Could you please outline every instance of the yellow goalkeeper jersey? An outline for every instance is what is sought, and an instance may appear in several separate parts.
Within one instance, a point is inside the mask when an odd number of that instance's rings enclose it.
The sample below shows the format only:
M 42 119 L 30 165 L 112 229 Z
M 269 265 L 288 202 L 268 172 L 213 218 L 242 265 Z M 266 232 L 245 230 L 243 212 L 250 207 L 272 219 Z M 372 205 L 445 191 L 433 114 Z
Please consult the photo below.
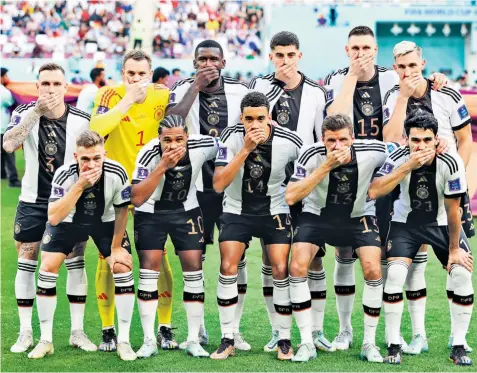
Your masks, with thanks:
M 125 115 L 114 108 L 126 94 L 126 88 L 124 84 L 114 86 L 106 86 L 100 89 L 96 96 L 90 124 L 90 129 L 97 132 L 106 139 L 105 146 L 107 157 L 121 163 L 127 171 L 129 178 L 131 179 L 135 164 L 136 157 L 140 149 L 151 140 L 158 136 L 158 123 L 163 119 L 169 99 L 169 90 L 153 83 L 148 86 L 146 100 L 140 104 L 134 103 Z

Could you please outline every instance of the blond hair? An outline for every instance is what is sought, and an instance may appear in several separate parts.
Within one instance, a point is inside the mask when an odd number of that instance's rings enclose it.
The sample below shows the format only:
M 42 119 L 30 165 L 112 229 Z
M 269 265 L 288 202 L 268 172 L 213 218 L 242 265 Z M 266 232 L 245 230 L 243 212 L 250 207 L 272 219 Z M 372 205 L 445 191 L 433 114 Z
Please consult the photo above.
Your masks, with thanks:
M 76 146 L 79 147 L 91 148 L 97 145 L 104 145 L 104 139 L 97 132 L 89 130 L 83 131 L 85 132 L 80 133 L 76 140 Z
M 395 59 L 402 56 L 406 55 L 414 51 L 416 51 L 419 57 L 422 57 L 422 49 L 415 43 L 411 41 L 403 41 L 397 44 L 396 44 L 393 50 L 393 54 Z

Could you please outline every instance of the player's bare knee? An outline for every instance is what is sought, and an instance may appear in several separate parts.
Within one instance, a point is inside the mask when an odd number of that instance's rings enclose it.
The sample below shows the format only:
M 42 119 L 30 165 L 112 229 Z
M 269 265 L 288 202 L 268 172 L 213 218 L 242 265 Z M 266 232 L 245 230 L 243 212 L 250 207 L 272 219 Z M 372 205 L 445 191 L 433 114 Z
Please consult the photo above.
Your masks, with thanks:
M 312 261 L 310 265 L 309 269 L 313 271 L 320 271 L 323 269 L 322 258 L 320 257 L 315 257 Z
M 18 256 L 18 258 L 32 260 L 38 260 L 40 242 L 34 242 L 32 243 L 19 243 Z
M 115 263 L 113 269 L 113 274 L 127 273 L 133 270 L 129 268 L 129 267 L 120 263 Z
M 223 275 L 228 276 L 232 276 L 237 274 L 238 272 L 238 263 L 234 263 L 228 260 L 222 260 L 220 269 L 220 273 Z
M 277 263 L 274 265 L 272 265 L 272 274 L 273 278 L 278 280 L 285 279 L 288 275 L 288 267 L 287 262 L 282 262 L 284 263 Z
M 307 276 L 308 268 L 307 263 L 297 258 L 292 258 L 292 260 L 290 263 L 290 267 L 289 272 L 290 270 L 290 276 L 297 277 L 305 277 Z
M 366 261 L 366 260 L 362 262 L 363 273 L 366 280 L 377 280 L 381 278 L 382 277 L 381 266 L 380 262 L 370 261 Z

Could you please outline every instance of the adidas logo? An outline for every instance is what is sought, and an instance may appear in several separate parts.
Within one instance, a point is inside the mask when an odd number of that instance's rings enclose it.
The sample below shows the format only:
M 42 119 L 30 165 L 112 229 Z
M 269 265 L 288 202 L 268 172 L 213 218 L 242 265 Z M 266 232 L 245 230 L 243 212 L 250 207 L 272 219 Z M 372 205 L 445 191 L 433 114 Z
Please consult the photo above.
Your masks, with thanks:
M 97 298 L 99 300 L 107 300 L 109 299 L 105 293 L 101 293 Z
M 289 107 L 288 101 L 284 101 L 286 102 L 280 103 L 280 105 L 285 107 Z
M 371 97 L 368 92 L 365 92 L 362 96 L 362 98 L 371 98 Z
M 171 294 L 167 291 L 164 292 L 159 294 L 159 298 L 172 298 Z
M 426 177 L 424 176 L 422 176 L 418 181 L 418 183 L 425 182 L 427 182 L 428 181 Z
M 56 137 L 56 135 L 54 131 L 52 131 L 47 135 L 50 137 Z
M 213 101 L 215 102 L 213 102 L 208 106 L 212 108 L 217 108 L 218 106 L 217 102 Z
M 90 199 L 95 198 L 95 197 L 94 193 L 90 192 L 86 197 L 86 199 Z

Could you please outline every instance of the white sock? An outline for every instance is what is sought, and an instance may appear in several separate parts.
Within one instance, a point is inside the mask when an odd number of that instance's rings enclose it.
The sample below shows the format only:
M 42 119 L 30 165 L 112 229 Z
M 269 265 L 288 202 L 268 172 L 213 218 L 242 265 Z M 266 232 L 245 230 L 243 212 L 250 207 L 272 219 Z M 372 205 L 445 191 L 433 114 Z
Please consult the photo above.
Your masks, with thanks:
M 44 340 L 50 342 L 54 341 L 53 340 L 52 336 L 54 315 L 57 303 L 56 288 L 56 282 L 59 274 L 57 274 L 46 272 L 40 270 L 38 279 L 37 296 L 37 306 L 38 316 L 40 323 L 41 335 L 40 340 Z
M 453 308 L 452 306 L 454 294 L 453 287 L 452 278 L 448 272 L 446 282 L 446 289 L 449 307 L 450 316 L 451 326 L 450 336 L 453 336 L 454 326 L 454 320 L 452 312 L 453 312 Z
M 291 305 L 296 323 L 300 331 L 301 340 L 301 344 L 313 343 L 311 326 L 312 320 L 311 304 L 312 304 L 310 292 L 306 278 L 290 277 L 290 293 Z
M 355 273 L 354 268 L 355 258 L 347 259 L 346 257 L 345 259 L 335 256 L 334 283 L 336 298 L 336 303 L 340 325 L 340 332 L 347 330 L 352 332 L 351 320 L 351 316 L 353 309 L 355 294 Z
M 276 313 L 275 318 L 277 329 L 279 333 L 279 340 L 290 340 L 290 336 L 292 323 L 292 312 L 290 296 L 290 289 L 289 278 L 286 278 L 282 280 L 273 279 L 273 301 Z
M 408 302 L 408 308 L 411 319 L 412 327 L 412 336 L 420 335 L 426 339 L 425 322 L 426 299 L 427 289 L 426 291 L 425 271 L 427 264 L 427 252 L 418 252 L 413 261 L 408 273 L 405 285 L 406 287 L 406 295 Z
M 233 324 L 235 312 L 238 300 L 237 275 L 226 276 L 219 273 L 219 278 L 217 290 L 217 298 L 221 328 L 222 336 L 224 338 L 233 339 L 233 332 L 234 324 Z
M 79 256 L 74 258 L 65 260 L 65 265 L 67 269 L 67 281 L 66 283 L 67 295 L 70 304 L 71 322 L 71 331 L 78 330 L 84 330 L 84 321 L 85 307 L 88 285 L 87 277 L 86 273 L 84 256 Z
M 323 331 L 323 326 L 324 316 L 326 301 L 326 281 L 325 270 L 323 269 L 320 271 L 308 271 L 308 285 L 310 292 L 311 296 L 312 314 L 312 331 Z
M 155 340 L 155 329 L 154 331 L 156 316 L 156 312 L 158 304 L 158 286 L 157 284 L 160 272 L 146 269 L 140 269 L 137 295 L 138 299 L 138 306 L 144 337 L 144 342 L 149 339 Z
M 451 274 L 454 290 L 454 294 L 452 308 L 452 315 L 454 319 L 454 323 L 453 346 L 465 345 L 466 335 L 468 331 L 473 309 L 474 292 L 472 284 L 472 274 L 463 267 L 458 265 L 451 265 L 450 276 Z
M 372 345 L 376 344 L 375 340 L 376 330 L 379 320 L 383 296 L 383 279 L 381 278 L 377 280 L 365 280 L 362 300 L 364 313 L 364 332 L 363 345 L 368 343 Z
M 184 287 L 183 292 L 183 299 L 187 317 L 188 325 L 188 334 L 187 341 L 198 341 L 198 336 L 201 322 L 204 316 L 204 299 L 205 301 L 204 289 L 203 270 L 198 271 L 188 272 L 183 272 Z
M 20 331 L 32 331 L 32 313 L 35 296 L 35 273 L 39 261 L 20 258 L 18 260 L 18 267 L 15 279 L 15 294 L 17 302 L 18 311 L 20 323 Z
M 242 317 L 247 287 L 248 277 L 245 253 L 238 264 L 238 274 L 237 278 L 238 296 L 238 301 L 234 317 L 234 333 L 240 333 L 240 322 Z
M 402 315 L 404 307 L 403 296 L 403 288 L 407 275 L 409 266 L 406 262 L 399 260 L 388 262 L 388 275 L 384 291 L 383 301 L 384 305 L 387 339 L 388 346 L 392 344 L 400 345 L 400 328 Z
M 123 273 L 113 274 L 115 285 L 115 299 L 118 323 L 118 336 L 117 334 L 118 343 L 125 342 L 129 343 L 129 335 L 132 316 L 134 309 L 135 294 L 134 287 L 134 281 L 132 271 Z
M 264 264 L 262 264 L 262 272 L 261 276 L 263 293 L 270 322 L 271 328 L 272 326 L 272 331 L 276 331 L 277 329 L 275 322 L 276 311 L 273 302 L 273 286 L 272 267 Z

